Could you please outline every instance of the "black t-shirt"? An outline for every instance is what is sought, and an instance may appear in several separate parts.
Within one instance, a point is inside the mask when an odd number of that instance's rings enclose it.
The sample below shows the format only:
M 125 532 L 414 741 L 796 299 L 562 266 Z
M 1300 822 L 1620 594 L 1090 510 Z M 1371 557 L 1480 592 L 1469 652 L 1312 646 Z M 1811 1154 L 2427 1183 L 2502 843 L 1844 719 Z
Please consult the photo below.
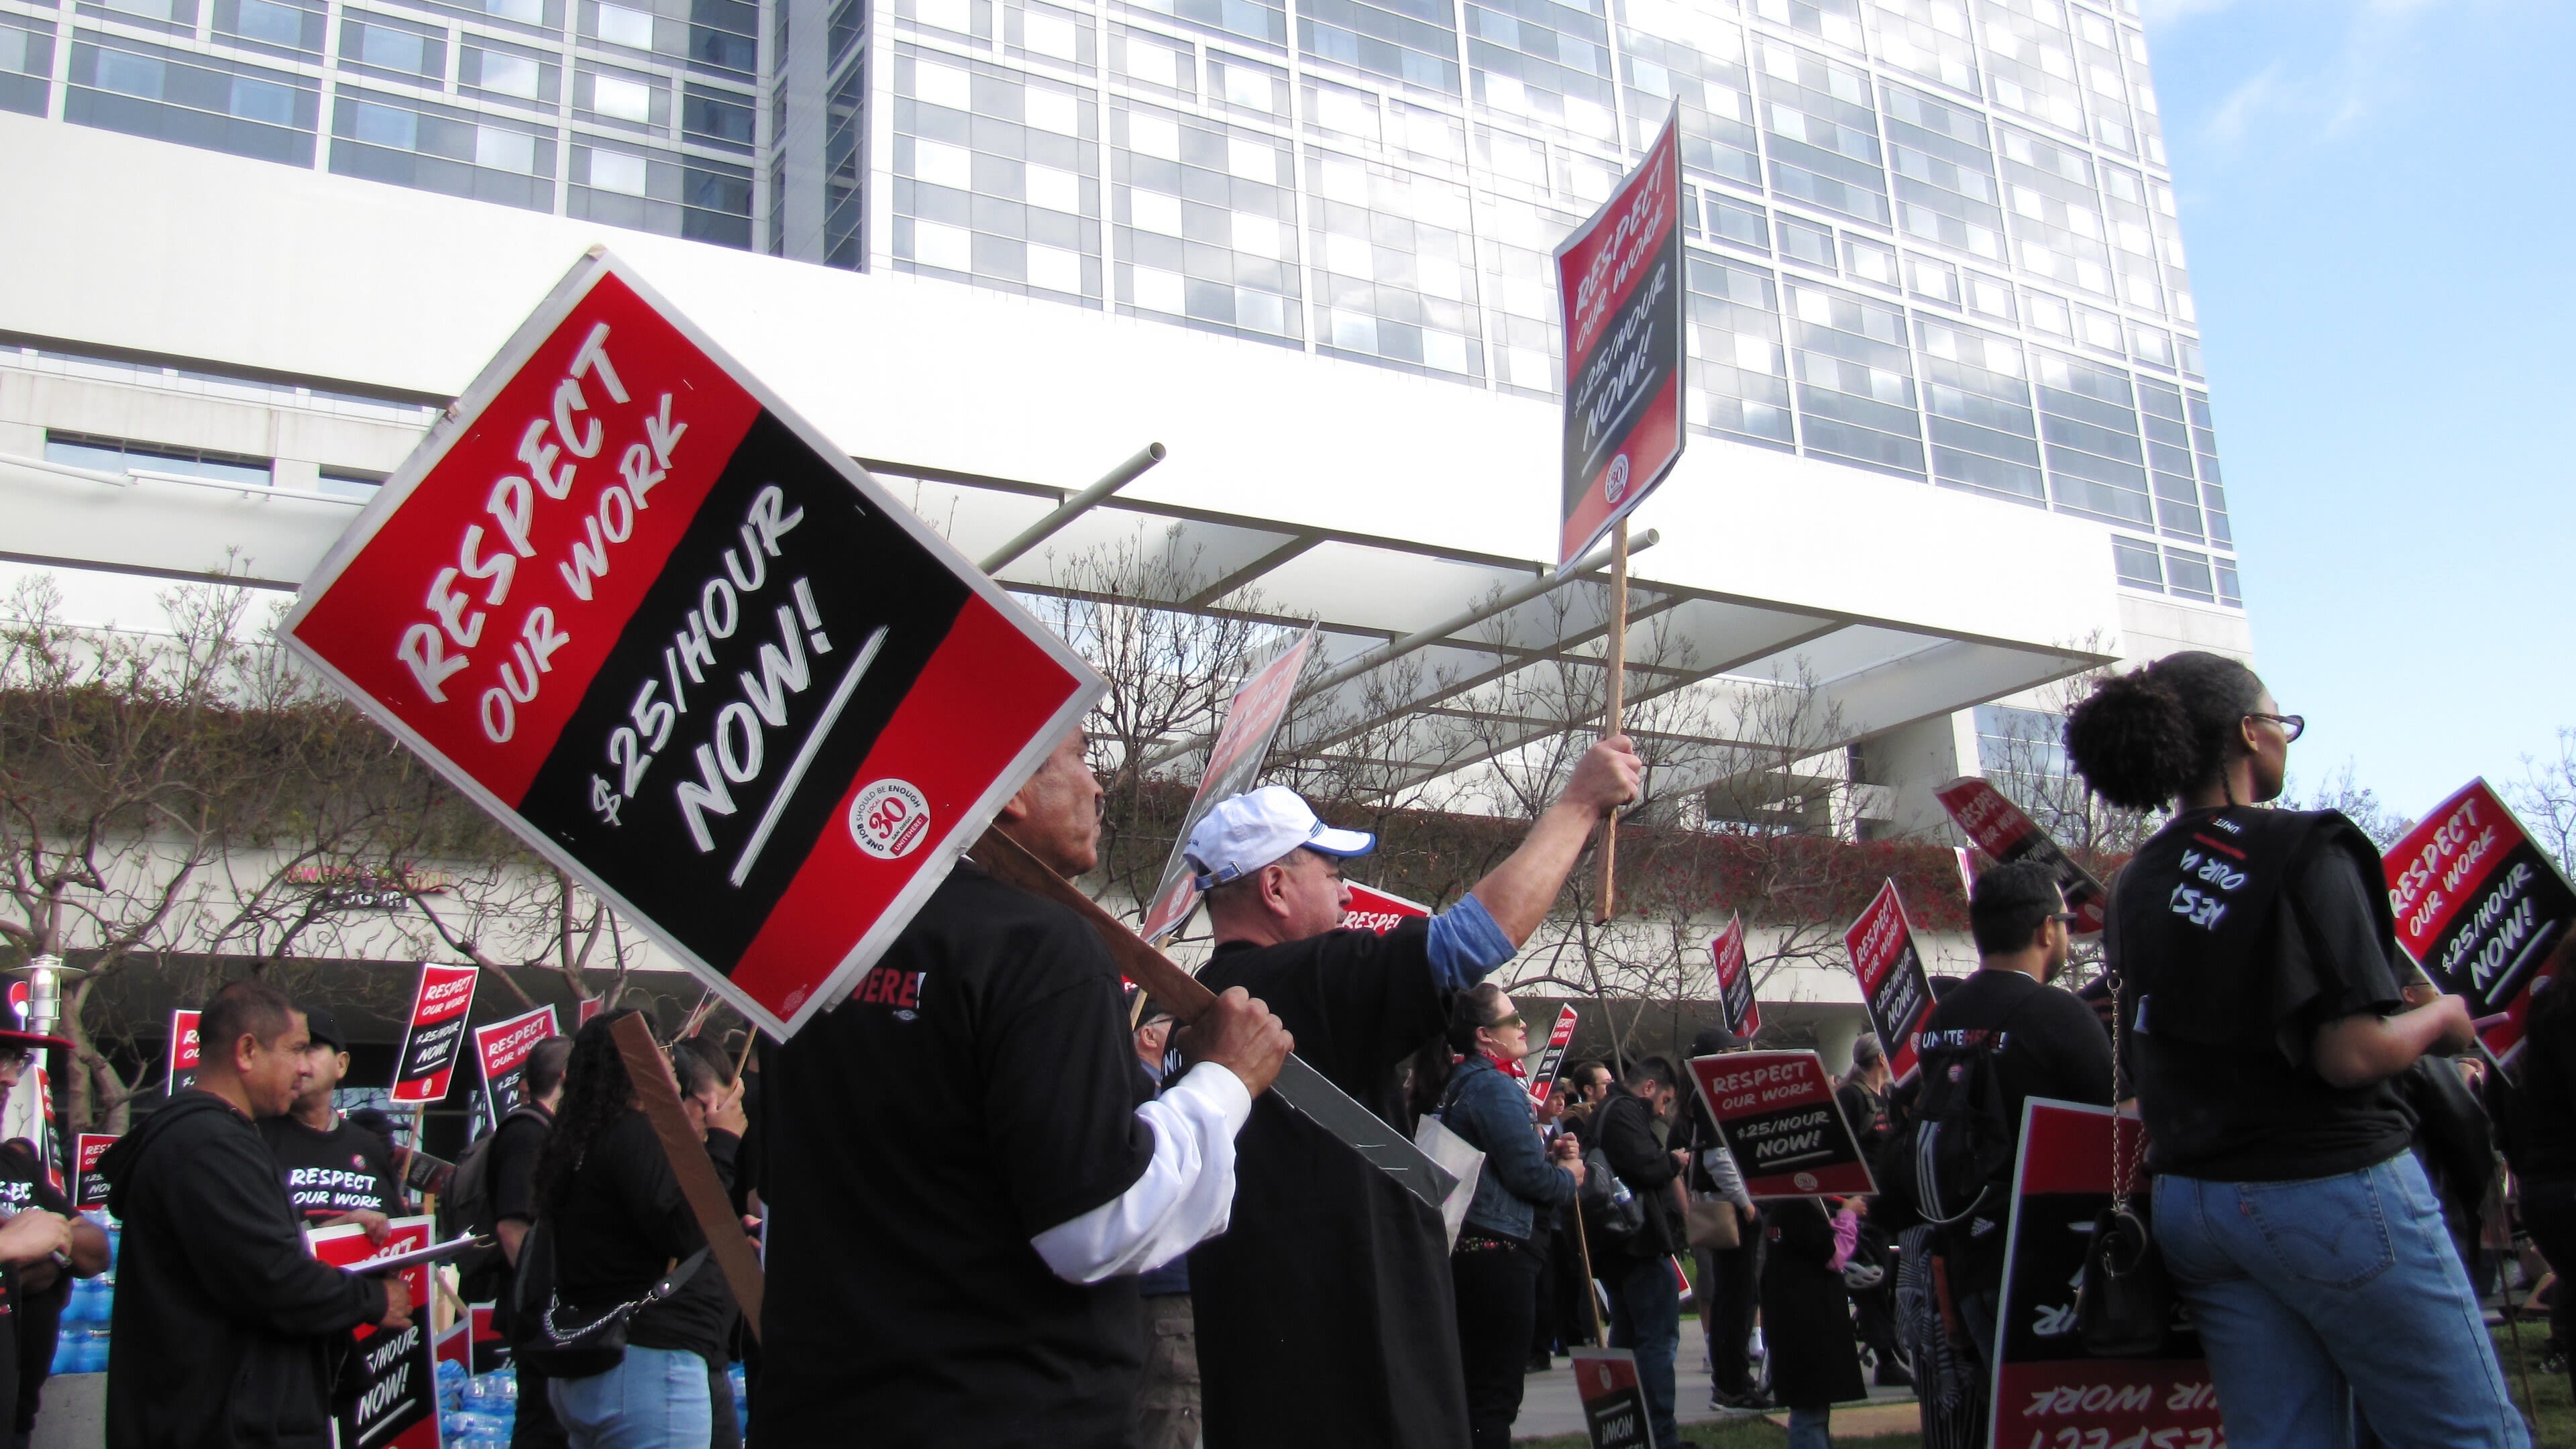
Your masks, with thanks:
M 533 1186 L 536 1167 L 550 1132 L 552 1114 L 531 1104 L 532 1109 L 543 1116 L 526 1115 L 527 1108 L 505 1117 L 486 1152 L 487 1198 L 494 1223 L 513 1218 L 532 1224 L 538 1215 Z
M 768 1449 L 853 1442 L 1085 1448 L 1124 1444 L 1143 1358 L 1134 1278 L 1081 1287 L 1055 1277 L 1030 1240 L 1118 1197 L 1141 1178 L 1154 1152 L 1154 1134 L 1134 1113 L 1150 1091 L 1135 1066 L 1118 975 L 1102 943 L 1075 914 L 960 863 L 852 994 L 782 1044 L 763 1043 L 762 1196 L 769 1236 L 758 1432 Z
M 2110 1039 L 2094 1009 L 2071 992 L 2044 985 L 2018 970 L 1979 970 L 1940 1000 L 1924 1024 L 1923 1032 L 1983 1032 L 2000 1034 L 1989 1039 L 1997 1081 L 2004 1096 L 2008 1129 L 2018 1134 L 2026 1099 L 2036 1097 L 2107 1106 L 2113 1103 L 2113 1059 Z
M 41 1292 L 29 1293 L 22 1286 L 31 1266 L 0 1274 L 0 1297 L 14 1342 L 16 1389 L 0 1398 L 0 1404 L 14 1406 L 16 1428 L 23 1433 L 32 1428 L 39 1392 L 50 1373 L 52 1357 L 58 1342 L 60 1315 L 69 1298 L 73 1278 L 70 1268 L 55 1264 L 54 1282 Z M 68 1218 L 77 1215 L 67 1195 L 53 1187 L 35 1158 L 17 1150 L 0 1151 L 0 1215 L 11 1216 L 34 1208 Z
M 299 1216 L 312 1226 L 349 1211 L 372 1210 L 394 1217 L 402 1214 L 402 1203 L 391 1149 L 383 1137 L 340 1116 L 330 1131 L 317 1131 L 288 1116 L 261 1118 L 257 1124 L 261 1136 L 279 1165 L 282 1181 Z
M 1194 1250 L 1189 1261 L 1209 1449 L 1261 1445 L 1462 1445 L 1467 1439 L 1463 1385 L 1444 1228 L 1437 1214 L 1323 1129 L 1265 1093 L 1238 1141 L 1236 1197 L 1229 1231 Z M 1446 1027 L 1447 1002 L 1428 960 L 1428 922 L 1415 918 L 1382 936 L 1349 929 L 1277 946 L 1221 945 L 1200 976 L 1215 991 L 1241 985 L 1282 1019 L 1305 1061 L 1382 1119 L 1411 1135 L 1398 1078 L 1404 1059 Z
M 1837 1102 L 1865 1157 L 1874 1159 L 1879 1148 L 1892 1132 L 1889 1099 L 1855 1078 L 1846 1081 L 1835 1090 Z
M 2349 1016 L 2402 1011 L 2399 983 L 2415 976 L 2389 929 L 2387 898 L 2377 852 L 2342 816 L 2235 807 L 2184 813 L 2143 846 L 2120 877 L 2106 946 L 2124 977 L 2122 1003 L 2153 1170 L 2215 1181 L 2287 1181 L 2341 1174 L 2377 1164 L 2410 1149 L 2413 1124 L 2386 1081 L 2346 1090 L 2326 1083 L 2309 1057 L 2316 1029 Z
M 2576 1178 L 2576 1011 L 2562 1002 L 2548 1004 L 2548 992 L 2576 990 L 2576 978 L 2562 976 L 2544 989 L 2527 1018 L 2527 1034 L 2519 1062 L 2522 1126 L 2526 1139 L 2520 1172 L 2527 1178 L 2553 1180 Z
M 552 1243 L 555 1298 L 575 1310 L 596 1310 L 638 1298 L 676 1264 L 707 1244 L 653 1128 L 643 1112 L 630 1109 L 616 1119 L 587 1147 L 544 1205 Z M 628 1342 L 638 1346 L 694 1352 L 714 1360 L 722 1355 L 735 1309 L 721 1272 L 711 1257 L 670 1297 L 639 1310 L 628 1320 Z M 710 1131 L 706 1145 L 720 1179 L 729 1178 L 736 1140 L 730 1132 Z

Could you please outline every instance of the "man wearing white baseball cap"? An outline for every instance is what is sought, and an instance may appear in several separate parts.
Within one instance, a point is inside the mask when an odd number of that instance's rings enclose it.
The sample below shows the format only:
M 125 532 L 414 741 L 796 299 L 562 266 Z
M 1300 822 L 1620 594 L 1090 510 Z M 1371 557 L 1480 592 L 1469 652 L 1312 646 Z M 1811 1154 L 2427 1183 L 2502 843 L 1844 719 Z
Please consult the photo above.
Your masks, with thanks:
M 1469 1434 L 1445 1234 L 1439 1215 L 1312 1122 L 1265 1097 L 1238 1140 L 1238 1185 L 1230 1230 L 1190 1254 L 1208 1449 L 1327 1444 L 1349 1448 L 1465 1449 Z M 1383 936 L 1337 928 L 1349 904 L 1341 862 L 1375 848 L 1370 833 L 1329 828 L 1295 792 L 1273 785 L 1218 803 L 1193 831 L 1187 845 L 1217 944 L 1200 978 L 1219 992 L 1240 985 L 1261 998 L 1291 1032 L 1305 1061 L 1388 1122 L 1408 1129 L 1398 1070 L 1414 1051 L 1446 1030 L 1450 997 L 1511 959 L 1546 917 L 1602 814 L 1637 797 L 1641 765 L 1628 740 L 1617 736 L 1594 745 L 1516 851 L 1445 912 L 1403 922 Z

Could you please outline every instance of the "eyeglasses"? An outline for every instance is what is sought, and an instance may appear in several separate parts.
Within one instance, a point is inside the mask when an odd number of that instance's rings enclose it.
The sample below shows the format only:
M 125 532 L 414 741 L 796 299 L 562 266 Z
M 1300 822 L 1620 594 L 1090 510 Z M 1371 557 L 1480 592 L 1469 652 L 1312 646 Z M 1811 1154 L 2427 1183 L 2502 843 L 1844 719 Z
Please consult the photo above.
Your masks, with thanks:
M 2295 742 L 2304 733 L 2304 716 L 2255 712 L 2247 714 L 2246 718 L 2271 722 L 2281 727 L 2285 734 L 2285 742 Z
M 2071 926 L 2078 918 L 2077 912 L 2069 911 L 2062 911 L 2051 914 L 2048 919 L 2059 924 Z

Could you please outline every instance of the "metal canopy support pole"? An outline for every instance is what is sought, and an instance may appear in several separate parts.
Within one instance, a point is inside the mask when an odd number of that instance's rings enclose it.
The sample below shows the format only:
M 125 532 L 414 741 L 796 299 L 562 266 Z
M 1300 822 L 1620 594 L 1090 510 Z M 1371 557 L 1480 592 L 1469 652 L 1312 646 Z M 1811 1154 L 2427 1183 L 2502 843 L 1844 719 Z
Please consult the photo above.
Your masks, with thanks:
M 1165 458 L 1165 446 L 1154 441 L 1097 481 L 1068 499 L 980 562 L 979 568 L 987 575 L 995 574 Z
M 1606 739 L 1622 733 L 1628 614 L 1628 568 L 1630 549 L 1627 521 L 1623 518 L 1615 526 L 1612 545 L 1611 621 L 1606 643 L 1606 705 L 1602 735 Z M 1607 923 L 1615 915 L 1615 880 L 1618 813 L 1615 806 L 1603 815 L 1597 922 Z
M 1494 600 L 1371 650 L 1330 671 L 1297 693 L 1300 700 L 1325 692 L 1395 660 L 1456 635 L 1466 629 L 1562 587 L 1613 562 L 1611 549 L 1602 549 L 1552 573 L 1543 574 L 1505 592 Z M 1210 744 L 1215 733 L 1201 732 L 1160 750 L 1146 758 L 1145 768 L 1151 770 Z M 1631 553 L 1654 547 L 1660 541 L 1656 530 L 1648 530 L 1629 547 Z

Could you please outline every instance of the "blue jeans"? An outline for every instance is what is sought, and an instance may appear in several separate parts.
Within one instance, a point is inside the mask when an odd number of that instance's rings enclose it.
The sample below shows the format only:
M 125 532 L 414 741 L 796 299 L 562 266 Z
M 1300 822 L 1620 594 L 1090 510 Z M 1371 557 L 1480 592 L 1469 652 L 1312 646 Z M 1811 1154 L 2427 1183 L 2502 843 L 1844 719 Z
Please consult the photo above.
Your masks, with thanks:
M 1829 1425 L 1831 1409 L 1827 1407 L 1791 1408 L 1788 1423 L 1788 1449 L 1831 1449 Z
M 1681 1444 L 1675 1417 L 1675 1365 L 1679 1335 L 1679 1295 L 1669 1260 L 1660 1256 L 1627 1265 L 1605 1279 L 1611 1302 L 1610 1347 L 1632 1349 L 1655 1443 L 1661 1449 Z
M 549 1380 L 549 1401 L 575 1449 L 705 1449 L 713 1435 L 708 1362 L 695 1352 L 629 1346 L 619 1367 L 586 1378 Z
M 2153 1228 L 2167 1266 L 2201 1333 L 2231 1449 L 2304 1449 L 2353 1443 L 2353 1399 L 2391 1449 L 2528 1449 L 2528 1434 L 2510 1399 L 2477 1303 L 2449 1238 L 2437 1199 L 2415 1157 L 2403 1154 L 2373 1167 L 2333 1177 L 2295 1181 L 2230 1183 L 2163 1175 L 2155 1180 Z

